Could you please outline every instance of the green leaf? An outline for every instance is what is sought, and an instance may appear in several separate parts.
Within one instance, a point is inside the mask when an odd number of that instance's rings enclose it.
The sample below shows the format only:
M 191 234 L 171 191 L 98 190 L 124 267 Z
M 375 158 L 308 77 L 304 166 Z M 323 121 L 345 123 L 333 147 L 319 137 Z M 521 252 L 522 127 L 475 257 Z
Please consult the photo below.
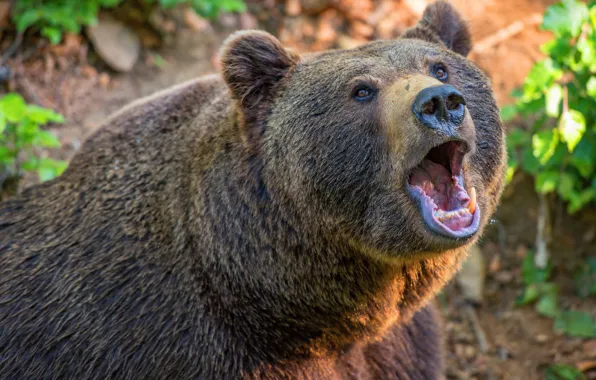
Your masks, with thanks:
M 52 179 L 62 174 L 65 169 L 67 168 L 68 164 L 67 162 L 59 161 L 45 158 L 40 160 L 37 171 L 41 182 L 44 182 Z
M 246 10 L 246 6 L 244 2 L 245 1 L 237 0 L 221 0 L 219 5 L 221 9 L 225 12 L 245 12 Z
M 567 210 L 569 214 L 573 214 L 578 211 L 584 206 L 588 203 L 596 198 L 596 189 L 592 188 L 588 188 L 580 192 L 571 192 L 569 199 L 569 204 Z
M 527 131 L 519 128 L 514 128 L 509 131 L 507 135 L 507 142 L 509 146 L 514 147 L 521 147 L 525 146 L 530 143 L 531 140 L 530 135 Z
M 7 122 L 6 124 L 6 119 L 3 113 L 1 111 L 0 113 L 0 136 L 1 138 L 2 134 L 6 128 Z
M 560 176 L 559 172 L 553 171 L 548 171 L 546 172 L 542 172 L 537 175 L 535 182 L 535 188 L 537 192 L 545 194 L 552 192 L 557 188 L 558 181 Z
M 562 86 L 555 82 L 549 89 L 546 95 L 546 112 L 548 116 L 553 117 L 558 117 L 560 112 L 560 107 L 561 101 L 563 97 L 563 90 Z
M 51 133 L 47 131 L 40 131 L 37 135 L 37 141 L 35 141 L 36 145 L 37 145 L 50 148 L 59 148 L 61 145 L 58 139 Z
M 1 162 L 5 164 L 10 163 L 14 160 L 15 156 L 15 153 L 10 149 L 6 146 L 4 146 L 0 145 L 0 162 Z
M 589 96 L 595 99 L 596 99 L 596 77 L 594 76 L 590 77 L 590 78 L 586 84 L 586 89 Z
M 48 38 L 53 45 L 56 45 L 60 43 L 62 39 L 62 33 L 60 29 L 53 27 L 43 27 L 41 31 L 42 36 Z
M 39 165 L 39 160 L 35 157 L 30 157 L 29 159 L 24 162 L 21 166 L 23 170 L 29 171 L 33 171 L 37 169 Z
M 24 100 L 20 95 L 14 93 L 10 93 L 0 98 L 0 111 L 4 116 L 8 122 L 16 123 L 21 121 L 25 113 L 26 109 L 26 104 Z
M 561 196 L 565 200 L 569 200 L 570 196 L 574 191 L 575 184 L 578 179 L 572 174 L 568 172 L 563 172 L 559 174 L 558 182 L 557 191 Z
M 536 284 L 530 284 L 525 288 L 523 293 L 516 299 L 516 305 L 520 306 L 523 305 L 529 304 L 535 301 L 539 298 L 540 294 L 538 287 Z
M 546 92 L 552 83 L 562 77 L 563 72 L 555 63 L 552 59 L 548 58 L 535 64 L 534 64 L 524 82 L 523 97 L 522 99 L 525 103 L 536 99 Z
M 544 373 L 545 380 L 584 380 L 585 378 L 581 371 L 572 366 L 564 364 L 556 364 L 547 368 Z
M 536 305 L 536 311 L 540 314 L 544 316 L 555 318 L 560 315 L 560 311 L 557 304 L 558 298 L 558 294 L 556 286 L 553 284 L 548 284 L 551 285 L 548 289 L 544 289 L 543 294 Z
M 27 105 L 27 115 L 30 120 L 36 123 L 41 125 L 45 124 L 49 122 L 63 123 L 65 121 L 63 116 L 57 113 L 50 109 L 48 109 L 34 105 Z
M 551 267 L 549 263 L 545 269 L 538 268 L 535 266 L 534 259 L 534 255 L 530 250 L 525 256 L 522 263 L 522 277 L 525 285 L 536 284 L 540 284 L 546 282 L 550 276 Z
M 502 107 L 501 108 L 501 118 L 503 122 L 506 122 L 512 120 L 517 114 L 517 109 L 515 105 L 513 104 L 509 104 L 511 105 L 506 105 Z
M 596 324 L 591 315 L 585 312 L 579 311 L 568 311 L 561 313 L 560 317 L 556 319 L 554 327 L 555 331 L 562 331 L 570 336 L 577 337 L 591 338 L 596 337 Z
M 559 128 L 561 132 L 562 141 L 566 141 L 569 152 L 573 152 L 573 151 L 583 136 L 586 130 L 586 123 L 584 115 L 577 111 L 572 109 L 571 109 L 562 116 L 561 122 Z
M 589 178 L 592 176 L 594 169 L 594 165 L 596 162 L 596 158 L 594 154 L 594 147 L 596 143 L 593 139 L 589 139 L 584 137 L 579 143 L 576 147 L 571 156 L 570 161 L 573 166 L 578 170 L 581 176 L 585 178 Z
M 15 17 L 17 29 L 19 32 L 23 32 L 32 25 L 36 23 L 41 17 L 40 12 L 36 9 L 30 9 Z
M 545 130 L 537 133 L 532 136 L 532 140 L 533 156 L 543 165 L 552 157 L 559 142 L 559 135 L 557 130 Z
M 532 149 L 527 148 L 522 151 L 522 157 L 521 166 L 524 171 L 532 175 L 536 175 L 540 169 L 541 165 L 538 159 L 534 157 Z
M 569 40 L 565 39 L 558 38 L 552 40 L 545 43 L 540 47 L 541 51 L 551 57 L 555 61 L 564 64 L 568 65 L 569 60 L 573 47 Z
M 516 166 L 510 165 L 506 170 L 506 184 L 509 184 L 512 180 L 514 176 L 517 169 L 517 164 Z
M 542 26 L 544 29 L 554 32 L 556 36 L 567 36 L 576 37 L 580 33 L 582 25 L 588 18 L 588 8 L 585 4 L 577 0 L 563 0 L 560 2 L 548 7 L 544 15 Z
M 581 58 L 578 64 L 582 63 L 581 64 L 589 66 L 596 58 L 594 42 L 586 36 L 582 35 L 576 44 L 576 48 L 580 53 Z

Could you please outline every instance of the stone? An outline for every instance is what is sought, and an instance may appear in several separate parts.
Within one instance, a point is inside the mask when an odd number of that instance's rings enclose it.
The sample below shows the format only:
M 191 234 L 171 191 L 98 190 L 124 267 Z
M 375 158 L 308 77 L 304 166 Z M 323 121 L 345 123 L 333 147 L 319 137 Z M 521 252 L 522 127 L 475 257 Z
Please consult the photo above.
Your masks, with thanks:
M 475 303 L 481 303 L 483 298 L 484 283 L 486 271 L 485 267 L 484 258 L 481 251 L 477 246 L 473 246 L 470 250 L 467 260 L 464 263 L 456 278 L 457 282 L 461 288 L 464 298 Z
M 101 17 L 96 26 L 88 27 L 87 32 L 90 40 L 101 59 L 113 69 L 120 72 L 127 72 L 131 70 L 138 60 L 141 48 L 140 38 L 125 25 L 118 21 L 110 17 Z

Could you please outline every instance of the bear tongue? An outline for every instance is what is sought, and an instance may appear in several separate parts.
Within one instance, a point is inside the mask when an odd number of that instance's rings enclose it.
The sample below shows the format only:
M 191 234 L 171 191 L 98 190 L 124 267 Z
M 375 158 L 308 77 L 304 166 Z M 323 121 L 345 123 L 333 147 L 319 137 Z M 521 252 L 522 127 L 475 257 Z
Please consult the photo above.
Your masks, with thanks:
M 449 210 L 451 208 L 450 196 L 452 185 L 452 179 L 448 170 L 442 165 L 426 159 L 415 169 L 410 177 L 410 185 L 419 187 L 430 197 L 431 197 L 436 205 L 444 210 Z

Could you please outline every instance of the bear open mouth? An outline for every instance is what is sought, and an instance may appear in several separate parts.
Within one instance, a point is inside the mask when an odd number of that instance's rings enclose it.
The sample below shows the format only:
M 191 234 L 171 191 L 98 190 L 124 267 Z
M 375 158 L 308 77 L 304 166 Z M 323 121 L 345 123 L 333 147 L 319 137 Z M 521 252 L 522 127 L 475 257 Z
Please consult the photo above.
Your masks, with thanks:
M 463 167 L 463 159 L 468 149 L 467 143 L 459 141 L 451 141 L 431 149 L 419 165 L 413 169 L 409 177 L 408 189 L 410 193 L 418 203 L 424 221 L 432 231 L 451 238 L 463 238 L 471 236 L 478 231 L 480 216 L 480 211 L 477 206 L 475 188 L 466 189 L 464 184 Z

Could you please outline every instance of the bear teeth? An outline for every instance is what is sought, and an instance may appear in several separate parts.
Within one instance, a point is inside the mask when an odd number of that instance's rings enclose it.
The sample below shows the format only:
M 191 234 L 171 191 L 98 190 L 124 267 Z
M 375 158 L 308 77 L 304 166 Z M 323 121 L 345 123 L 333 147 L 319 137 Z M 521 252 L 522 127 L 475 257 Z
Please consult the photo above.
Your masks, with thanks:
M 434 215 L 437 220 L 441 222 L 455 218 L 459 218 L 463 216 L 468 214 L 472 214 L 468 208 L 461 208 L 456 210 L 450 211 L 447 212 L 439 209 L 434 212 Z

